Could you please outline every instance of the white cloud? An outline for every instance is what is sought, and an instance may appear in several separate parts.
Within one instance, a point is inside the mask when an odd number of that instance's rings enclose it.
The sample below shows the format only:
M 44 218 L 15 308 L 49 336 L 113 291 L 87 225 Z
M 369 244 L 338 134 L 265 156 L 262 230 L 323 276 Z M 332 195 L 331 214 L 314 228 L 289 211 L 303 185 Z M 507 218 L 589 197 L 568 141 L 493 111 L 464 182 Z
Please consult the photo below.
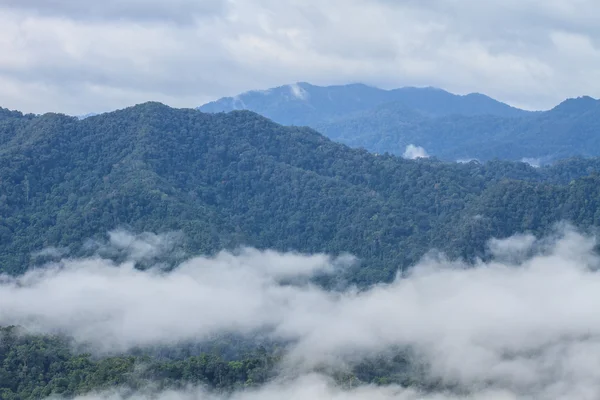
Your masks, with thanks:
M 588 94 L 600 98 L 600 73 L 594 67 L 600 60 L 598 48 L 600 5 L 590 0 L 515 1 L 397 1 L 335 0 L 328 1 L 218 0 L 203 1 L 177 0 L 176 4 L 162 0 L 143 1 L 0 0 L 0 82 L 4 88 L 0 96 L 0 105 L 29 112 L 61 111 L 79 115 L 122 107 L 149 100 L 158 100 L 174 106 L 192 107 L 219 97 L 301 81 L 319 84 L 336 84 L 360 81 L 385 88 L 409 85 L 441 87 L 459 93 L 479 91 L 513 104 L 534 108 L 549 108 L 565 98 Z
M 102 259 L 64 261 L 62 268 L 33 271 L 19 278 L 2 278 L 0 285 L 0 325 L 16 323 L 41 332 L 59 330 L 109 349 L 123 349 L 137 345 L 166 344 L 181 340 L 202 340 L 224 332 L 247 334 L 258 332 L 293 343 L 285 365 L 310 367 L 320 363 L 338 363 L 384 352 L 394 346 L 410 346 L 429 366 L 429 375 L 475 392 L 473 399 L 496 398 L 483 390 L 513 393 L 506 398 L 566 399 L 570 398 L 593 399 L 600 395 L 600 320 L 596 305 L 600 298 L 600 261 L 593 250 L 597 241 L 568 229 L 541 240 L 523 234 L 503 241 L 494 241 L 489 245 L 500 258 L 487 263 L 468 265 L 439 258 L 426 258 L 406 278 L 358 291 L 327 292 L 306 280 L 315 273 L 327 273 L 351 262 L 346 258 L 334 260 L 323 255 L 310 256 L 264 252 L 248 249 L 237 254 L 223 253 L 214 258 L 195 257 L 171 272 L 134 270 L 130 264 L 116 266 Z M 360 388 L 376 395 L 390 389 Z M 299 391 L 296 398 L 307 398 Z
M 204 340 L 214 334 L 226 331 L 245 333 L 263 330 L 278 324 L 290 312 L 300 315 L 310 312 L 310 305 L 323 303 L 327 294 L 307 287 L 288 286 L 285 282 L 306 278 L 318 272 L 327 273 L 352 262 L 352 258 L 344 257 L 333 260 L 323 255 L 306 256 L 245 249 L 236 255 L 224 252 L 213 258 L 198 257 L 187 261 L 170 274 L 161 270 L 137 271 L 130 262 L 117 266 L 105 259 L 65 260 L 62 264 L 32 271 L 17 279 L 5 277 L 0 288 L 0 324 L 25 324 L 33 329 L 66 331 L 81 341 L 90 341 L 105 349 L 124 349 L 137 345 L 149 345 L 182 340 Z M 129 255 L 143 259 L 160 254 L 167 245 L 154 240 L 140 241 L 133 236 L 120 233 L 111 237 L 111 243 L 120 249 L 130 244 Z
M 54 258 L 60 258 L 68 254 L 70 249 L 66 248 L 48 247 L 39 251 L 32 253 L 31 257 L 35 259 L 40 258 L 47 258 L 45 257 Z
M 429 156 L 426 151 L 423 147 L 412 145 L 414 144 L 409 144 L 406 148 L 404 153 L 403 154 L 403 158 L 409 159 L 413 160 L 419 158 L 428 158 Z
M 504 261 L 515 262 L 521 261 L 532 254 L 533 247 L 536 243 L 536 237 L 530 234 L 519 234 L 505 239 L 491 239 L 488 244 L 488 246 L 493 256 L 497 259 L 503 259 Z
M 527 164 L 528 164 L 533 167 L 538 168 L 541 166 L 541 159 L 539 158 L 524 158 L 520 161 Z
M 292 84 L 289 86 L 291 91 L 292 95 L 298 99 L 302 100 L 306 100 L 308 96 L 308 93 L 296 83 L 297 84 Z
M 146 233 L 138 235 L 134 235 L 124 230 L 117 230 L 109 232 L 109 242 L 108 246 L 117 250 L 125 252 L 130 260 L 151 260 L 173 251 L 174 247 L 184 238 L 181 232 L 174 232 L 158 235 L 151 233 Z

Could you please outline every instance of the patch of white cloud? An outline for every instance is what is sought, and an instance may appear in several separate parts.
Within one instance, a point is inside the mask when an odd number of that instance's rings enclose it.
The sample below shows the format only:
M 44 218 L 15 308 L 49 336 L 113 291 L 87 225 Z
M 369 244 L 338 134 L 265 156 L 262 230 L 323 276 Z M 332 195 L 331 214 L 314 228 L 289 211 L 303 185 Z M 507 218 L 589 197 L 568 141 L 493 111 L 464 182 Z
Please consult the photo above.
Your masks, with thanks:
M 506 262 L 517 262 L 521 261 L 530 255 L 537 240 L 532 234 L 519 234 L 503 239 L 491 239 L 488 243 L 489 250 L 496 260 L 500 259 Z
M 70 250 L 67 248 L 48 247 L 39 251 L 33 252 L 31 256 L 33 259 L 44 258 L 59 258 L 63 257 L 68 254 Z
M 456 160 L 456 162 L 462 164 L 466 164 L 472 162 L 480 163 L 480 161 L 478 159 L 474 158 L 467 158 L 465 159 L 460 159 Z
M 153 261 L 165 256 L 184 257 L 181 247 L 184 238 L 182 232 L 170 232 L 159 234 L 147 232 L 140 234 L 134 234 L 122 229 L 117 229 L 112 231 L 108 232 L 108 240 L 105 242 L 94 240 L 87 240 L 84 244 L 83 249 L 89 251 L 93 251 L 102 256 L 109 257 L 120 256 L 127 260 L 137 262 L 144 262 Z
M 412 145 L 414 144 L 408 144 L 403 154 L 403 158 L 412 160 L 420 158 L 428 158 L 429 156 L 426 151 L 423 147 Z
M 308 92 L 301 87 L 296 83 L 289 85 L 289 86 L 291 93 L 294 97 L 300 100 L 306 100 L 309 96 Z
M 233 109 L 240 110 L 248 109 L 242 98 L 242 96 L 236 96 L 232 98 Z
M 174 233 L 159 235 L 151 233 L 146 233 L 139 235 L 135 235 L 123 230 L 109 231 L 109 239 L 110 245 L 120 250 L 125 250 L 132 259 L 141 260 L 153 258 L 172 250 L 174 246 L 181 238 L 181 234 Z
M 539 168 L 541 165 L 541 159 L 539 158 L 524 158 L 520 161 L 527 164 L 535 168 Z

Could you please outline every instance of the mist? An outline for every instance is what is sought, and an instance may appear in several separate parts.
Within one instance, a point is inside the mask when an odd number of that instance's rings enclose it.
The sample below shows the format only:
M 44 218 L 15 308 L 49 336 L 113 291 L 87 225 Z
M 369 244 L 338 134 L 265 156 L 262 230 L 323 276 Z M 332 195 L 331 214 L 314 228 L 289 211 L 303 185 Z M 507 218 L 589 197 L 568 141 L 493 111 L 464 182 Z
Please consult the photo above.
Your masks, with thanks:
M 233 399 L 275 398 L 438 399 L 462 398 L 477 399 L 594 399 L 600 396 L 600 329 L 600 276 L 597 272 L 600 262 L 594 251 L 597 240 L 565 226 L 549 237 L 539 238 L 526 234 L 488 242 L 493 261 L 468 264 L 439 255 L 426 257 L 418 265 L 392 282 L 360 290 L 353 288 L 330 293 L 310 280 L 316 274 L 335 274 L 356 261 L 350 256 L 337 257 L 245 249 L 233 253 L 223 252 L 213 257 L 192 257 L 170 272 L 159 268 L 143 271 L 135 269 L 133 257 L 154 254 L 145 244 L 158 241 L 156 236 L 136 236 L 152 238 L 144 244 L 137 242 L 129 260 L 119 264 L 103 258 L 65 259 L 17 277 L 0 277 L 0 325 L 18 324 L 36 332 L 63 332 L 102 351 L 125 351 L 137 346 L 169 345 L 184 341 L 203 341 L 222 334 L 261 335 L 290 344 L 281 367 L 281 379 L 256 390 L 232 394 Z M 425 395 L 397 387 L 338 388 L 325 377 L 311 373 L 317 365 L 340 366 L 398 348 L 410 348 L 425 367 L 429 377 L 464 391 L 463 397 L 441 393 Z M 213 399 L 214 395 L 192 388 L 186 392 L 157 393 L 159 399 Z M 120 399 L 118 392 L 92 395 L 84 399 Z M 114 239 L 117 246 L 129 241 Z
M 403 158 L 413 160 L 420 158 L 428 158 L 429 156 L 425 149 L 423 147 L 412 145 L 414 144 L 410 144 L 408 145 L 407 145 L 404 153 L 403 154 Z
M 494 391 L 485 391 L 473 396 L 455 396 L 447 394 L 427 394 L 393 385 L 385 387 L 379 387 L 368 385 L 354 388 L 342 389 L 322 375 L 309 374 L 292 380 L 274 382 L 257 389 L 242 391 L 229 395 L 215 395 L 198 388 L 191 388 L 185 391 L 167 391 L 159 393 L 138 393 L 131 395 L 124 395 L 116 391 L 77 397 L 77 400 L 145 400 L 149 398 L 157 400 L 279 400 L 283 398 L 293 400 L 304 400 L 308 399 L 315 400 L 453 400 L 465 399 L 478 400 L 510 400 L 516 398 L 509 393 Z

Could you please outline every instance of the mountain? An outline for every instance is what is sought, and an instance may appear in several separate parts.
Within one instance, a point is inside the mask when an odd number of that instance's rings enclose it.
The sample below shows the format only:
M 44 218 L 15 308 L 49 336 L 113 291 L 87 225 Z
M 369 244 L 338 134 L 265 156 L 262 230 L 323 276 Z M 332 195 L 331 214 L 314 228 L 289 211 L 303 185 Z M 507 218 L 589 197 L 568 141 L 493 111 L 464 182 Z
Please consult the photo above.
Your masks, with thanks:
M 199 109 L 209 112 L 226 111 L 236 107 L 250 109 L 268 117 L 279 123 L 310 126 L 332 139 L 353 147 L 362 147 L 372 152 L 402 155 L 410 144 L 423 147 L 428 154 L 447 161 L 468 159 L 489 160 L 496 158 L 511 160 L 534 159 L 541 163 L 548 163 L 562 158 L 576 156 L 600 156 L 600 144 L 597 133 L 600 123 L 600 102 L 588 96 L 567 100 L 547 112 L 528 112 L 511 107 L 480 94 L 459 96 L 434 88 L 406 88 L 387 91 L 356 85 L 321 88 L 305 84 L 298 84 L 259 93 L 253 92 L 207 104 Z M 296 97 L 291 93 L 299 91 L 304 95 Z
M 306 125 L 310 126 L 346 116 L 353 113 L 372 109 L 387 103 L 400 103 L 428 116 L 438 116 L 458 114 L 465 115 L 481 115 L 518 116 L 527 115 L 528 112 L 511 107 L 481 94 L 471 94 L 464 96 L 455 95 L 437 88 L 420 88 L 408 87 L 391 90 L 384 90 L 360 84 L 322 87 L 311 85 L 307 83 L 298 83 L 261 91 L 251 91 L 235 97 L 228 97 L 207 104 L 198 108 L 204 112 L 228 112 L 233 110 L 244 109 L 256 112 L 284 125 Z
M 429 154 L 445 160 L 475 159 L 486 160 L 497 158 L 512 160 L 520 160 L 526 158 L 539 158 L 547 162 L 571 156 L 582 156 L 591 157 L 600 155 L 600 144 L 597 133 L 600 126 L 600 103 L 594 100 L 594 103 L 566 102 L 549 111 L 518 118 L 509 118 L 487 115 L 471 116 L 457 115 L 434 118 L 428 118 L 417 114 L 403 105 L 387 104 L 375 109 L 362 112 L 332 122 L 317 124 L 315 128 L 334 140 L 356 147 L 363 147 L 374 152 L 402 155 L 407 145 L 412 144 L 424 147 Z
M 576 116 L 587 113 L 587 112 L 596 110 L 600 105 L 600 101 L 591 97 L 587 96 L 583 96 L 576 98 L 571 98 L 564 101 L 555 107 L 551 110 L 550 114 L 555 115 L 572 116 Z
M 173 109 L 159 103 L 147 103 L 81 120 L 60 114 L 33 116 L 1 110 L 0 115 L 0 266 L 4 272 L 17 274 L 48 259 L 34 255 L 51 246 L 75 256 L 90 253 L 90 239 L 100 243 L 108 231 L 122 227 L 135 232 L 182 231 L 185 237 L 182 250 L 190 254 L 208 254 L 242 245 L 310 253 L 352 253 L 362 261 L 356 269 L 347 271 L 346 278 L 360 285 L 392 279 L 398 268 L 412 265 L 434 246 L 456 257 L 485 256 L 485 240 L 491 236 L 523 231 L 543 232 L 555 222 L 566 218 L 583 227 L 600 223 L 594 215 L 600 204 L 599 160 L 570 159 L 552 167 L 536 169 L 522 163 L 501 162 L 457 164 L 425 159 L 411 161 L 388 155 L 379 156 L 333 142 L 310 128 L 284 127 L 250 111 L 210 114 L 191 109 Z M 486 215 L 486 222 L 475 229 L 470 222 L 474 215 Z M 543 202 L 535 197 L 539 190 L 547 194 Z M 509 220 L 503 218 L 506 210 L 516 213 Z
M 385 152 L 401 155 L 408 144 L 413 144 L 424 147 L 429 154 L 445 160 L 471 159 L 488 160 L 495 158 L 518 160 L 526 158 L 537 158 L 547 162 L 573 156 L 595 157 L 600 155 L 600 143 L 597 133 L 600 126 L 600 102 L 590 98 L 580 98 L 565 101 L 551 110 L 518 118 L 509 118 L 488 115 L 472 116 L 447 116 L 436 118 L 417 118 L 407 112 L 406 108 L 393 105 L 386 105 L 381 108 L 354 115 L 345 119 L 329 123 L 318 125 L 317 129 L 333 139 L 357 147 L 364 147 L 372 151 Z M 343 137 L 337 136 L 343 133 Z

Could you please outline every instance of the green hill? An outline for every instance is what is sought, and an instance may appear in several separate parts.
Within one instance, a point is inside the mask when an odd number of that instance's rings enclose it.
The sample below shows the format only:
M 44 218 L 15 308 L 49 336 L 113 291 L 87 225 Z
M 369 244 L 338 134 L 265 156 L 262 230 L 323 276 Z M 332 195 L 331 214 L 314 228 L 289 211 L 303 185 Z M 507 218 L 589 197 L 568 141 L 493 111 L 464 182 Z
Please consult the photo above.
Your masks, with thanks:
M 464 257 L 485 254 L 484 242 L 491 235 L 505 235 L 524 230 L 542 231 L 565 217 L 583 226 L 596 224 L 596 200 L 600 193 L 597 176 L 579 179 L 599 169 L 599 160 L 572 159 L 550 168 L 536 169 L 522 163 L 499 162 L 458 164 L 440 162 L 434 159 L 411 161 L 387 155 L 379 156 L 337 144 L 308 128 L 284 127 L 247 110 L 223 114 L 207 114 L 191 109 L 173 109 L 158 103 L 148 103 L 82 120 L 54 113 L 36 117 L 8 111 L 0 112 L 0 177 L 0 261 L 3 272 L 20 273 L 35 263 L 30 254 L 49 246 L 66 247 L 75 255 L 86 254 L 85 240 L 103 237 L 108 231 L 122 226 L 136 232 L 183 231 L 185 239 L 183 247 L 189 254 L 210 253 L 243 245 L 304 252 L 353 253 L 362 261 L 361 268 L 348 274 L 351 281 L 365 283 L 391 279 L 399 268 L 411 265 L 433 246 Z M 471 242 L 470 218 L 474 213 L 486 215 L 488 223 L 477 228 L 477 241 Z M 535 195 L 541 190 L 547 195 L 547 203 Z M 503 214 L 515 208 L 515 215 L 507 220 Z M 507 177 L 521 182 L 504 182 Z

